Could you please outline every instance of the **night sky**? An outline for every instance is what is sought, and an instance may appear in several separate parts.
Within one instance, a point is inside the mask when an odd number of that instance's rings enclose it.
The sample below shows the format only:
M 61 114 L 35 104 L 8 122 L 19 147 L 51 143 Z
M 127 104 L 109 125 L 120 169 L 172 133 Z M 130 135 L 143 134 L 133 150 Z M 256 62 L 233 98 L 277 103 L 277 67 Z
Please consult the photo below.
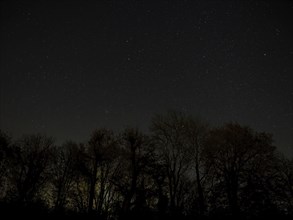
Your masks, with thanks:
M 0 63 L 1 81 L 0 118 L 0 128 L 17 138 L 21 134 L 42 132 L 55 137 L 58 144 L 68 139 L 76 141 L 86 141 L 94 128 L 107 127 L 118 131 L 128 126 L 138 127 L 147 132 L 152 116 L 156 113 L 163 113 L 171 109 L 202 117 L 214 125 L 221 125 L 226 122 L 235 121 L 261 131 L 273 133 L 276 144 L 282 152 L 293 155 L 293 7 L 293 1 L 209 1 L 205 0 L 189 1 L 55 1 L 8 1 L 1 1 Z

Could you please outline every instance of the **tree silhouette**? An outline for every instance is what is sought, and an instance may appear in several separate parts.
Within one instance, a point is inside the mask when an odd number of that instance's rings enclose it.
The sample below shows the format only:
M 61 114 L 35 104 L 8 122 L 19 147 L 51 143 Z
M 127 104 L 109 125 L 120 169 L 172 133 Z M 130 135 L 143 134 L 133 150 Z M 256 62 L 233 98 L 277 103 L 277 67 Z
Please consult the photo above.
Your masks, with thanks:
M 10 178 L 10 182 L 11 186 L 10 191 L 11 199 L 16 201 L 19 205 L 27 205 L 34 202 L 37 198 L 37 195 L 40 195 L 43 187 L 47 184 L 50 174 L 50 163 L 52 158 L 53 140 L 52 138 L 41 135 L 28 135 L 24 136 L 17 141 L 13 147 L 13 152 L 11 160 Z
M 214 174 L 217 178 L 217 184 L 223 183 L 225 194 L 226 194 L 230 211 L 233 216 L 238 216 L 240 212 L 240 200 L 239 195 L 241 190 L 250 183 L 251 178 L 262 169 L 265 169 L 269 161 L 274 158 L 274 152 L 275 148 L 272 144 L 272 138 L 270 134 L 254 132 L 251 128 L 241 126 L 236 123 L 229 123 L 222 127 L 212 129 L 206 142 L 205 151 L 207 160 L 211 163 L 214 170 Z
M 186 119 L 186 123 L 184 127 L 184 131 L 185 137 L 192 150 L 194 167 L 195 169 L 196 184 L 196 188 L 198 200 L 198 205 L 199 213 L 200 215 L 204 215 L 206 210 L 203 181 L 207 174 L 208 169 L 204 170 L 204 164 L 205 160 L 203 154 L 204 143 L 208 133 L 208 124 L 200 119 L 198 118 L 196 119 L 190 116 Z
M 125 217 L 129 215 L 131 209 L 138 205 L 138 197 L 139 199 L 138 190 L 139 186 L 143 188 L 144 187 L 143 178 L 140 176 L 143 175 L 147 160 L 147 154 L 148 140 L 146 136 L 141 133 L 138 129 L 131 128 L 127 128 L 120 136 L 119 141 L 121 149 L 121 153 L 120 172 L 114 179 L 115 184 L 123 197 L 121 208 L 122 214 Z M 143 199 L 142 192 L 141 192 L 140 199 Z
M 6 196 L 7 189 L 8 182 L 7 184 L 9 171 L 7 168 L 12 164 L 10 164 L 11 160 L 11 153 L 10 143 L 11 141 L 9 136 L 5 134 L 1 129 L 0 131 L 0 199 L 4 199 L 5 195 Z
M 71 189 L 72 191 L 74 178 L 78 175 L 76 168 L 78 158 L 79 148 L 77 144 L 73 142 L 69 141 L 65 143 L 60 147 L 56 147 L 55 149 L 52 170 L 52 176 L 51 180 L 53 188 L 52 196 L 54 201 L 54 209 L 58 212 L 62 212 L 68 202 L 68 196 Z
M 44 135 L 27 135 L 15 140 L 0 130 L 0 211 L 13 217 L 18 214 L 31 217 L 58 216 L 107 219 L 188 219 L 217 219 L 221 217 L 242 218 L 246 219 L 292 217 L 293 201 L 293 160 L 277 152 L 271 134 L 255 131 L 249 127 L 233 123 L 228 123 L 220 127 L 211 127 L 201 120 L 182 113 L 173 111 L 153 117 L 149 136 L 134 128 L 128 128 L 117 134 L 111 130 L 102 128 L 94 130 L 88 142 L 79 144 L 69 141 L 59 146 L 54 145 L 53 139 Z
M 183 204 L 182 205 L 183 200 L 180 188 L 184 185 L 184 177 L 191 166 L 192 156 L 192 146 L 187 143 L 185 136 L 185 128 L 188 122 L 188 121 L 185 115 L 179 112 L 170 112 L 166 115 L 156 115 L 153 119 L 152 123 L 151 130 L 153 134 L 153 140 L 157 148 L 158 153 L 160 157 L 167 176 L 168 186 L 169 205 L 171 213 L 175 214 Z
M 277 159 L 276 163 L 273 164 L 275 169 L 273 171 L 273 175 L 270 176 L 274 178 L 272 178 L 270 183 L 271 183 L 270 193 L 274 198 L 277 201 L 273 201 L 280 205 L 281 210 L 282 210 L 287 214 L 292 215 L 293 213 L 293 158 L 289 159 L 284 157 L 283 155 L 279 155 L 278 159 Z
M 105 186 L 108 175 L 107 164 L 110 159 L 109 151 L 111 151 L 111 148 L 115 146 L 116 142 L 115 141 L 113 132 L 109 130 L 105 129 L 98 129 L 93 132 L 91 137 L 88 143 L 88 148 L 86 149 L 86 153 L 85 157 L 87 163 L 85 169 L 85 174 L 87 175 L 89 182 L 88 212 L 90 213 L 93 211 L 94 201 L 96 197 L 96 189 L 97 181 L 100 180 L 99 191 L 99 195 L 96 208 L 101 215 L 101 210 L 103 206 L 105 190 Z

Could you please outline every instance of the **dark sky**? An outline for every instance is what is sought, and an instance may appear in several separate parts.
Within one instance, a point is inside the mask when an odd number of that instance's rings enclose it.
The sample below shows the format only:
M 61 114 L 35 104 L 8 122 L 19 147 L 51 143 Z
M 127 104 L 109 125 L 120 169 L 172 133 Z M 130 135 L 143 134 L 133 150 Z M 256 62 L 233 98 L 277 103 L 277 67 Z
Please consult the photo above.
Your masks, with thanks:
M 105 126 L 117 131 L 127 126 L 136 126 L 146 131 L 154 113 L 163 113 L 168 110 L 173 109 L 200 116 L 217 126 L 232 120 L 250 126 L 254 129 L 273 133 L 278 147 L 287 154 L 293 154 L 293 1 L 259 1 L 255 0 L 241 1 L 209 1 L 205 0 L 185 1 L 69 1 L 9 1 L 1 1 L 0 64 L 1 77 L 0 128 L 16 137 L 24 133 L 42 132 L 55 137 L 59 143 L 67 139 L 82 141 L 87 139 L 94 128 Z

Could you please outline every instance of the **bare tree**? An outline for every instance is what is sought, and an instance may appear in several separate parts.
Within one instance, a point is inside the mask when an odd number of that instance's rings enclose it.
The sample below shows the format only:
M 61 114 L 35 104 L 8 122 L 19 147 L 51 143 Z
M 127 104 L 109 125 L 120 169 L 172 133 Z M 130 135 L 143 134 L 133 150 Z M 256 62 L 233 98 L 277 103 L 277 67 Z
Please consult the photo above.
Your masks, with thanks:
M 10 145 L 11 139 L 4 132 L 0 130 L 0 200 L 4 198 L 6 194 L 9 183 L 8 182 L 8 178 L 9 170 L 11 159 L 11 150 Z
M 152 123 L 151 130 L 153 134 L 153 140 L 157 148 L 157 151 L 160 156 L 167 175 L 168 185 L 168 192 L 170 201 L 169 203 L 171 212 L 176 212 L 180 206 L 180 202 L 182 201 L 180 193 L 180 188 L 185 175 L 187 175 L 187 171 L 191 168 L 192 149 L 191 145 L 187 143 L 186 138 L 185 131 L 187 123 L 187 118 L 183 113 L 177 112 L 170 112 L 165 115 L 158 115 L 154 117 Z
M 78 174 L 76 167 L 78 159 L 79 153 L 79 148 L 78 144 L 74 143 L 75 142 L 68 141 L 60 147 L 55 148 L 54 160 L 53 158 L 54 163 L 52 167 L 52 173 L 51 180 L 53 189 L 53 193 L 54 207 L 56 211 L 63 211 L 67 202 L 68 198 L 69 191 L 73 188 L 73 182 Z
M 50 164 L 52 157 L 53 139 L 49 137 L 42 135 L 29 135 L 23 137 L 16 142 L 14 149 L 13 163 L 10 174 L 11 181 L 16 199 L 20 203 L 24 203 L 31 202 L 44 185 L 48 182 L 48 178 L 50 174 Z
M 196 185 L 198 201 L 199 214 L 204 216 L 206 209 L 205 205 L 205 201 L 203 181 L 206 176 L 209 169 L 204 169 L 204 158 L 203 153 L 204 143 L 207 136 L 208 130 L 208 124 L 202 120 L 198 118 L 194 118 L 190 116 L 189 116 L 186 121 L 186 125 L 184 127 L 184 131 L 187 143 L 188 143 L 193 151 L 193 160 L 195 171 Z
M 273 178 L 274 177 L 272 185 L 271 184 L 270 194 L 272 194 L 276 201 L 273 201 L 279 206 L 280 210 L 281 210 L 287 214 L 292 215 L 293 213 L 293 159 L 291 158 L 287 158 L 282 155 L 279 155 L 277 162 L 273 165 L 275 165 L 274 174 Z
M 239 214 L 240 208 L 239 194 L 242 187 L 246 186 L 250 179 L 258 169 L 265 169 L 267 163 L 274 155 L 275 148 L 272 144 L 272 137 L 268 134 L 255 132 L 248 127 L 243 127 L 236 123 L 230 123 L 220 128 L 216 128 L 211 130 L 205 146 L 206 159 L 209 160 L 212 165 L 214 170 L 213 175 L 216 176 L 218 184 L 223 183 L 229 206 L 231 212 L 234 216 Z
M 119 176 L 119 180 L 116 178 L 115 182 L 123 196 L 122 209 L 123 214 L 126 215 L 130 211 L 131 207 L 131 203 L 137 193 L 140 178 L 143 172 L 143 170 L 147 164 L 147 153 L 146 155 L 147 149 L 148 141 L 146 136 L 141 133 L 138 129 L 128 128 L 121 134 L 120 141 L 121 151 L 122 155 L 121 160 L 122 158 L 121 166 L 123 169 L 120 174 L 124 176 Z M 141 185 L 143 182 L 140 181 L 140 187 Z
M 103 205 L 105 194 L 105 188 L 109 173 L 109 162 L 111 162 L 111 156 L 114 155 L 110 153 L 113 152 L 113 148 L 116 144 L 113 132 L 109 130 L 105 129 L 98 129 L 93 132 L 89 142 L 88 141 L 88 146 L 85 161 L 86 159 L 85 174 L 87 175 L 89 182 L 89 190 L 88 207 L 88 211 L 92 212 L 94 204 L 94 200 L 96 199 L 96 188 L 98 180 L 100 180 L 99 191 L 98 203 L 96 207 L 100 213 Z

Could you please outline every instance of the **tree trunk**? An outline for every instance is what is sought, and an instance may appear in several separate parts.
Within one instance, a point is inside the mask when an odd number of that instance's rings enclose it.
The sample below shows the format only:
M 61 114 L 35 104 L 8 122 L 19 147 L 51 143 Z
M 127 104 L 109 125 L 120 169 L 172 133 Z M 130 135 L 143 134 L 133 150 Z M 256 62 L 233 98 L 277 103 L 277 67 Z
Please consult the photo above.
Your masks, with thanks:
M 229 205 L 231 213 L 233 216 L 237 216 L 238 215 L 240 210 L 239 211 L 238 200 L 238 179 L 236 174 L 232 174 L 228 180 L 227 190 Z
M 96 178 L 97 172 L 97 165 L 95 164 L 93 173 L 92 174 L 90 182 L 89 200 L 88 205 L 88 212 L 91 213 L 93 209 L 93 205 L 95 194 L 96 179 L 98 178 Z
M 199 199 L 199 209 L 200 215 L 204 215 L 205 213 L 205 205 L 203 189 L 201 184 L 199 168 L 198 160 L 197 158 L 196 165 L 196 177 L 197 187 Z
M 101 167 L 101 177 L 100 190 L 99 195 L 98 206 L 97 211 L 98 209 L 98 214 L 100 215 L 102 214 L 102 210 L 104 201 L 105 187 L 106 177 L 107 179 L 106 174 L 104 170 L 104 167 Z

